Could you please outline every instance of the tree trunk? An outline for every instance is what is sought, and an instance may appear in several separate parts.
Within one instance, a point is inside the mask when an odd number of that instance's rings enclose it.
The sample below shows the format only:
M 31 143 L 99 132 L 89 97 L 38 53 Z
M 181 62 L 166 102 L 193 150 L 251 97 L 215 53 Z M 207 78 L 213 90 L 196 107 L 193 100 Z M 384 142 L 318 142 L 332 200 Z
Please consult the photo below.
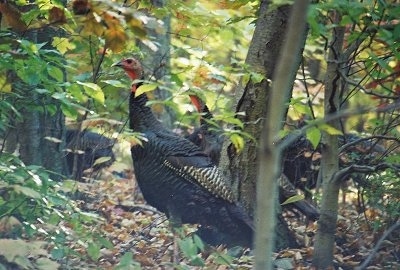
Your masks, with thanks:
M 334 177 L 339 168 L 338 149 L 338 137 L 324 133 L 323 136 L 323 141 L 321 165 L 322 175 L 322 195 L 320 209 L 320 218 L 318 222 L 318 229 L 314 246 L 313 265 L 318 269 L 327 269 L 332 267 L 337 217 L 338 211 L 338 200 L 340 184 Z M 337 113 L 339 109 L 339 97 L 341 89 L 341 83 L 340 70 L 342 66 L 341 61 L 342 50 L 345 28 L 340 26 L 334 28 L 332 42 L 329 50 L 327 70 L 325 80 L 325 94 L 324 103 L 325 117 L 329 117 L 329 115 Z M 327 123 L 340 130 L 340 123 L 338 119 Z M 339 14 L 334 14 L 333 23 L 339 23 L 340 19 Z
M 258 143 L 260 138 L 263 119 L 262 117 L 266 114 L 270 88 L 269 82 L 273 75 L 274 67 L 277 63 L 279 52 L 283 42 L 290 10 L 290 6 L 286 5 L 268 11 L 268 5 L 269 1 L 263 0 L 260 5 L 259 14 L 254 34 L 249 49 L 245 63 L 249 65 L 252 71 L 262 74 L 265 79 L 258 83 L 252 81 L 251 79 L 247 82 L 242 81 L 240 86 L 236 90 L 236 94 L 237 101 L 236 112 L 243 112 L 246 114 L 240 117 L 244 124 L 243 131 L 252 135 Z M 255 202 L 254 197 L 256 193 L 257 164 L 258 146 L 256 142 L 248 139 L 242 151 L 237 155 L 233 145 L 229 143 L 223 149 L 221 160 L 221 166 L 230 173 L 231 184 L 237 192 L 240 200 L 252 214 L 255 208 Z
M 25 100 L 21 100 L 14 105 L 22 115 L 22 121 L 18 122 L 12 118 L 10 121 L 14 127 L 9 130 L 11 136 L 14 136 L 8 144 L 6 141 L 7 147 L 7 151 L 14 152 L 18 144 L 19 150 L 21 160 L 28 165 L 36 165 L 43 166 L 50 171 L 55 173 L 50 176 L 54 179 L 59 179 L 61 174 L 67 173 L 66 164 L 64 161 L 65 153 L 63 153 L 63 143 L 64 117 L 59 106 L 55 113 L 46 112 L 46 104 L 50 103 L 54 104 L 55 100 L 50 97 L 36 93 L 31 86 L 23 82 L 14 74 L 10 74 L 13 78 L 13 91 L 24 97 L 30 97 Z M 51 27 L 45 27 L 40 29 L 28 30 L 24 33 L 24 38 L 29 40 L 34 43 L 42 43 L 47 42 L 44 48 L 53 49 L 48 41 L 55 35 L 59 33 Z M 62 142 L 57 142 L 51 138 L 57 139 Z
M 251 215 L 254 213 L 256 201 L 255 201 L 258 160 L 259 145 L 255 143 L 260 141 L 262 125 L 267 109 L 267 104 L 270 92 L 270 87 L 269 80 L 273 77 L 273 72 L 278 60 L 278 56 L 281 49 L 286 31 L 291 6 L 287 5 L 272 8 L 268 11 L 268 5 L 269 1 L 263 0 L 260 5 L 258 18 L 254 34 L 249 49 L 245 63 L 249 65 L 252 71 L 262 74 L 266 78 L 259 82 L 254 82 L 250 79 L 247 83 L 242 81 L 236 92 L 237 103 L 236 112 L 243 112 L 246 114 L 240 117 L 244 124 L 243 131 L 252 135 L 257 141 L 247 140 L 243 149 L 238 155 L 231 142 L 225 142 L 222 152 L 221 159 L 221 167 L 223 171 L 227 173 L 228 177 L 232 181 L 231 185 L 237 193 L 239 199 L 243 204 Z M 288 247 L 280 244 L 296 242 L 292 234 L 288 234 L 289 228 L 282 218 L 278 218 L 277 235 L 277 247 L 281 248 Z M 290 82 L 294 82 L 295 74 L 293 76 Z M 280 127 L 283 123 L 277 123 Z M 286 238 L 281 240 L 280 236 Z
M 300 0 L 296 2 L 291 10 L 291 14 L 287 32 L 285 32 L 285 38 L 274 73 L 272 89 L 271 90 L 261 138 L 261 146 L 259 154 L 259 158 L 257 188 L 256 236 L 255 243 L 255 269 L 272 269 L 272 252 L 274 247 L 275 215 L 276 217 L 275 207 L 278 190 L 278 179 L 281 174 L 281 163 L 282 147 L 278 144 L 280 130 L 282 129 L 287 110 L 287 101 L 290 96 L 296 74 L 298 69 L 305 40 L 304 36 L 306 25 L 306 15 L 308 4 L 308 0 Z M 270 195 L 266 196 L 264 195 L 270 191 Z M 279 239 L 278 244 L 283 240 Z M 277 219 L 283 223 L 282 219 Z

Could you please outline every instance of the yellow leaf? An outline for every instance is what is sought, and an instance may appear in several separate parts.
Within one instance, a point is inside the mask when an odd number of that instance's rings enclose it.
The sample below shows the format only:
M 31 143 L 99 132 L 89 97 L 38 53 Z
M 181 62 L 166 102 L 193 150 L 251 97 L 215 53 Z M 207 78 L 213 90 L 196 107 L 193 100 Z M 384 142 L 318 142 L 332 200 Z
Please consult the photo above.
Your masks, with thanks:
M 52 46 L 54 46 L 61 54 L 65 54 L 68 50 L 71 50 L 75 48 L 76 47 L 75 44 L 68 42 L 70 41 L 66 38 L 64 38 L 54 37 L 52 42 Z
M 127 36 L 124 30 L 121 26 L 117 26 L 117 27 L 110 28 L 105 31 L 105 35 L 106 47 L 110 49 L 114 52 L 118 52 L 122 51 L 125 47 Z
M 7 81 L 7 77 L 3 74 L 0 74 L 0 92 L 4 92 L 8 93 L 11 92 L 12 88 L 10 83 Z
M 295 195 L 290 197 L 282 203 L 281 204 L 281 205 L 285 205 L 299 201 L 304 199 L 304 195 Z
M 157 85 L 155 84 L 144 84 L 137 88 L 135 92 L 135 96 L 138 96 L 144 93 L 152 91 L 156 89 L 157 87 Z
M 110 158 L 112 157 L 101 157 L 97 159 L 96 159 L 93 165 L 93 167 L 99 164 L 105 163 L 106 162 L 112 159 Z
M 236 133 L 234 133 L 230 135 L 230 139 L 231 141 L 235 147 L 237 153 L 241 152 L 244 146 L 244 141 L 243 137 Z
M 331 135 L 343 135 L 342 131 L 339 130 L 330 125 L 326 124 L 322 124 L 318 126 L 320 129 L 326 132 Z

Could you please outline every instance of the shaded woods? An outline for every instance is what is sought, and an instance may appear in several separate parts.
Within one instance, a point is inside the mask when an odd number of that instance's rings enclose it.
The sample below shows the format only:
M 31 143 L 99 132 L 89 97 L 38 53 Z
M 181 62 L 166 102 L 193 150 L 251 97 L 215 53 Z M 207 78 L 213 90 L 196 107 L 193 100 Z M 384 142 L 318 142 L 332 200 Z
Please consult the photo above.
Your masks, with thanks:
M 374 268 L 399 268 L 399 195 L 399 104 L 398 5 L 390 2 L 378 1 L 369 3 L 341 1 L 313 3 L 298 9 L 286 3 L 263 1 L 115 1 L 42 1 L 1 1 L 0 62 L 0 262 L 4 269 L 64 269 L 69 268 L 146 269 L 163 268 L 192 269 L 204 267 L 212 269 L 269 269 L 276 267 L 285 269 Z M 167 129 L 180 136 L 206 141 L 218 158 L 213 157 L 235 197 L 257 224 L 255 250 L 207 245 L 196 233 L 197 225 L 184 224 L 179 236 L 173 234 L 165 215 L 146 203 L 137 184 L 130 154 L 130 147 L 146 144 L 143 134 L 129 130 L 128 103 L 131 83 L 121 71 L 111 67 L 112 63 L 131 55 L 141 60 L 144 68 L 142 86 L 136 90 L 148 96 L 151 110 Z M 199 98 L 194 104 L 190 96 Z M 297 0 L 295 5 L 308 4 Z

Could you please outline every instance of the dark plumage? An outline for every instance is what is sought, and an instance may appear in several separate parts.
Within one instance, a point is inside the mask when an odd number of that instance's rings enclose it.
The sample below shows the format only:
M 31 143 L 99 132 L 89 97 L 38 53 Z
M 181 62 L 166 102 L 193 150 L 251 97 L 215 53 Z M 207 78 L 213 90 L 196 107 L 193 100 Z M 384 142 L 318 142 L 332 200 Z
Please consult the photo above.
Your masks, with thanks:
M 319 175 L 321 152 L 321 144 L 315 150 L 310 142 L 303 136 L 301 136 L 288 146 L 284 151 L 283 173 L 288 177 L 290 182 L 296 187 L 306 192 L 316 187 Z M 342 147 L 347 144 L 350 145 L 339 153 L 339 164 L 340 168 L 354 164 L 362 165 L 369 164 L 373 161 L 374 158 L 385 151 L 384 147 L 369 140 L 364 140 L 359 136 L 352 134 L 339 135 L 339 147 Z
M 251 220 L 242 208 L 236 201 L 232 192 L 217 168 L 210 159 L 198 146 L 168 130 L 155 118 L 150 108 L 146 106 L 147 97 L 144 93 L 135 98 L 135 91 L 139 85 L 133 84 L 129 105 L 130 128 L 134 131 L 143 133 L 145 139 L 142 144 L 133 146 L 131 150 L 136 178 L 145 199 L 148 203 L 166 214 L 173 226 L 178 226 L 183 223 L 199 224 L 203 227 L 229 234 L 229 245 L 236 245 L 251 246 L 254 228 Z M 135 80 L 142 77 L 142 68 L 140 62 L 132 57 L 121 61 L 115 65 L 123 68 L 131 79 Z M 227 238 L 222 238 L 221 243 L 226 243 Z
M 206 104 L 196 95 L 190 95 L 191 102 L 202 115 L 200 119 L 200 127 L 198 128 L 189 136 L 187 138 L 197 145 L 208 155 L 209 155 L 214 164 L 218 165 L 223 142 L 223 135 L 218 132 L 210 123 L 213 117 Z M 300 200 L 286 205 L 283 207 L 290 209 L 295 208 L 311 220 L 317 220 L 319 217 L 319 212 L 316 207 L 309 202 L 304 200 Z M 298 194 L 296 188 L 290 182 L 285 175 L 282 175 L 279 183 L 279 200 L 281 204 L 289 198 Z
M 66 157 L 69 176 L 73 174 L 76 179 L 80 179 L 82 177 L 83 171 L 90 168 L 94 168 L 96 170 L 109 166 L 115 161 L 115 156 L 112 149 L 115 141 L 97 133 L 85 130 L 81 131 L 74 129 L 68 129 L 66 132 L 66 143 L 67 153 Z M 109 157 L 108 161 L 94 165 L 95 161 L 102 157 Z M 74 164 L 76 164 L 75 173 L 74 170 Z M 77 158 L 76 162 L 73 161 Z
M 212 120 L 213 116 L 206 104 L 198 97 L 195 95 L 190 95 L 190 98 L 193 104 L 201 115 L 200 122 L 200 127 L 196 128 L 193 133 L 186 138 L 198 146 L 211 158 L 212 162 L 218 166 L 220 159 L 223 142 L 223 134 L 216 129 L 210 122 Z

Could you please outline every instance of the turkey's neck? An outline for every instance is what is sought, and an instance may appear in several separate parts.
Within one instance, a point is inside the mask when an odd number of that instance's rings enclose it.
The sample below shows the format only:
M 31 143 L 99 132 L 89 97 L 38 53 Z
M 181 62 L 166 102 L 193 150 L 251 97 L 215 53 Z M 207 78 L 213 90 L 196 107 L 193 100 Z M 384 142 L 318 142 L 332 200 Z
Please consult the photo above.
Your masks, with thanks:
M 130 98 L 129 107 L 129 111 L 130 129 L 136 132 L 144 132 L 150 130 L 156 130 L 160 128 L 161 124 L 156 118 L 149 107 L 145 105 L 148 100 L 147 95 L 144 93 L 139 96 L 135 97 L 135 93 L 131 91 Z M 138 88 L 140 85 L 139 83 L 136 87 Z

